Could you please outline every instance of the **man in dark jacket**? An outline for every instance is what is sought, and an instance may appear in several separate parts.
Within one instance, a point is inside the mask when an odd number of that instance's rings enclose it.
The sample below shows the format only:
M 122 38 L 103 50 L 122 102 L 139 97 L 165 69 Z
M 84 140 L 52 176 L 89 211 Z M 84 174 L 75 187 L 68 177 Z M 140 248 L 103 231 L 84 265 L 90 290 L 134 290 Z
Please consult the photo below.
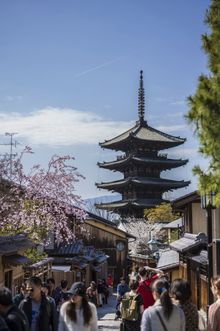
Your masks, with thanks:
M 0 290 L 0 313 L 4 319 L 10 331 L 29 331 L 29 324 L 27 319 L 24 313 L 23 313 L 14 305 L 13 304 L 11 291 L 7 288 L 5 287 L 1 287 Z
M 25 297 L 25 284 L 22 284 L 19 289 L 19 293 L 15 295 L 13 299 L 13 303 L 18 307 L 20 303 Z
M 7 325 L 2 317 L 0 317 L 0 331 L 10 331 Z
M 26 291 L 28 294 L 26 298 L 20 303 L 19 308 L 24 312 L 28 319 L 31 331 L 57 331 L 58 324 L 57 317 L 57 313 L 56 309 L 55 304 L 48 299 L 41 290 L 42 283 L 40 277 L 33 276 L 27 280 L 26 285 Z

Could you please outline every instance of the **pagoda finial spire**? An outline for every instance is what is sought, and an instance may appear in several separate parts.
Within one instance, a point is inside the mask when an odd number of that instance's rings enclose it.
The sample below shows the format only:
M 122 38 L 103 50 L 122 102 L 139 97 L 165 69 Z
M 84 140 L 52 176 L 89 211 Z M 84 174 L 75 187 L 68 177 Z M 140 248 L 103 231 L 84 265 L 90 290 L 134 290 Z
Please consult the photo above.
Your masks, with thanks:
M 140 74 L 140 83 L 138 93 L 138 112 L 140 124 L 144 122 L 145 108 L 145 95 L 143 83 L 143 72 L 141 69 Z

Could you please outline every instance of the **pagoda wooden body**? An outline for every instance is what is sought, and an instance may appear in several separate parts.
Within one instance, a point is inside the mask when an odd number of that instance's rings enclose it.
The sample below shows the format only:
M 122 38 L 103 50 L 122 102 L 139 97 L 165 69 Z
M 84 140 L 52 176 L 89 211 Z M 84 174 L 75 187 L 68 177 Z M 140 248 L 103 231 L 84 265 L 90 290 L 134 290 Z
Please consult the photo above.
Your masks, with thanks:
M 114 138 L 99 144 L 101 147 L 117 151 L 122 151 L 122 155 L 118 157 L 115 161 L 109 162 L 98 163 L 99 167 L 123 173 L 123 178 L 116 181 L 96 184 L 97 187 L 119 193 L 123 196 L 121 200 L 110 203 L 97 204 L 96 208 L 106 209 L 118 213 L 123 217 L 142 217 L 144 209 L 153 207 L 165 201 L 162 197 L 163 193 L 175 189 L 187 186 L 191 182 L 172 180 L 161 178 L 161 172 L 182 166 L 186 164 L 189 160 L 173 159 L 169 159 L 166 154 L 161 154 L 160 151 L 177 146 L 184 143 L 185 139 L 169 135 L 150 127 L 144 119 L 144 93 L 142 72 L 141 70 L 139 93 L 138 111 L 139 115 L 139 119 L 134 127 Z

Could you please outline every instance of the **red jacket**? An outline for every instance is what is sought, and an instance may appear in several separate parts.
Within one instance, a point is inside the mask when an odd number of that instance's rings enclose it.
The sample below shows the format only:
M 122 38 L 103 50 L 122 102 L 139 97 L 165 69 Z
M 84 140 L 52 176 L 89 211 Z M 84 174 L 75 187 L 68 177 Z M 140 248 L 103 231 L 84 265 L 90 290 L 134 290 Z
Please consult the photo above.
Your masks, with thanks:
M 139 287 L 138 288 L 137 293 L 141 294 L 142 298 L 143 296 L 144 305 L 144 309 L 148 308 L 150 306 L 154 305 L 155 301 L 153 297 L 152 292 L 150 287 L 152 282 L 158 278 L 158 275 L 154 275 L 154 276 L 146 280 L 139 283 Z

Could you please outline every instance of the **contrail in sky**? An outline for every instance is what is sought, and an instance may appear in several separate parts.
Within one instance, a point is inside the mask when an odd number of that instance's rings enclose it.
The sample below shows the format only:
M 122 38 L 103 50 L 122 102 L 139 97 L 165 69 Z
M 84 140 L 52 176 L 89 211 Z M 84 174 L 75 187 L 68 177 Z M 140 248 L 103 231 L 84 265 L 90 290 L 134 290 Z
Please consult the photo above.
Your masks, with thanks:
M 118 61 L 123 58 L 124 58 L 124 56 L 120 56 L 122 57 L 119 57 L 115 59 L 104 63 L 94 67 L 90 68 L 75 75 L 75 77 L 80 77 L 86 74 L 99 69 L 107 66 Z

